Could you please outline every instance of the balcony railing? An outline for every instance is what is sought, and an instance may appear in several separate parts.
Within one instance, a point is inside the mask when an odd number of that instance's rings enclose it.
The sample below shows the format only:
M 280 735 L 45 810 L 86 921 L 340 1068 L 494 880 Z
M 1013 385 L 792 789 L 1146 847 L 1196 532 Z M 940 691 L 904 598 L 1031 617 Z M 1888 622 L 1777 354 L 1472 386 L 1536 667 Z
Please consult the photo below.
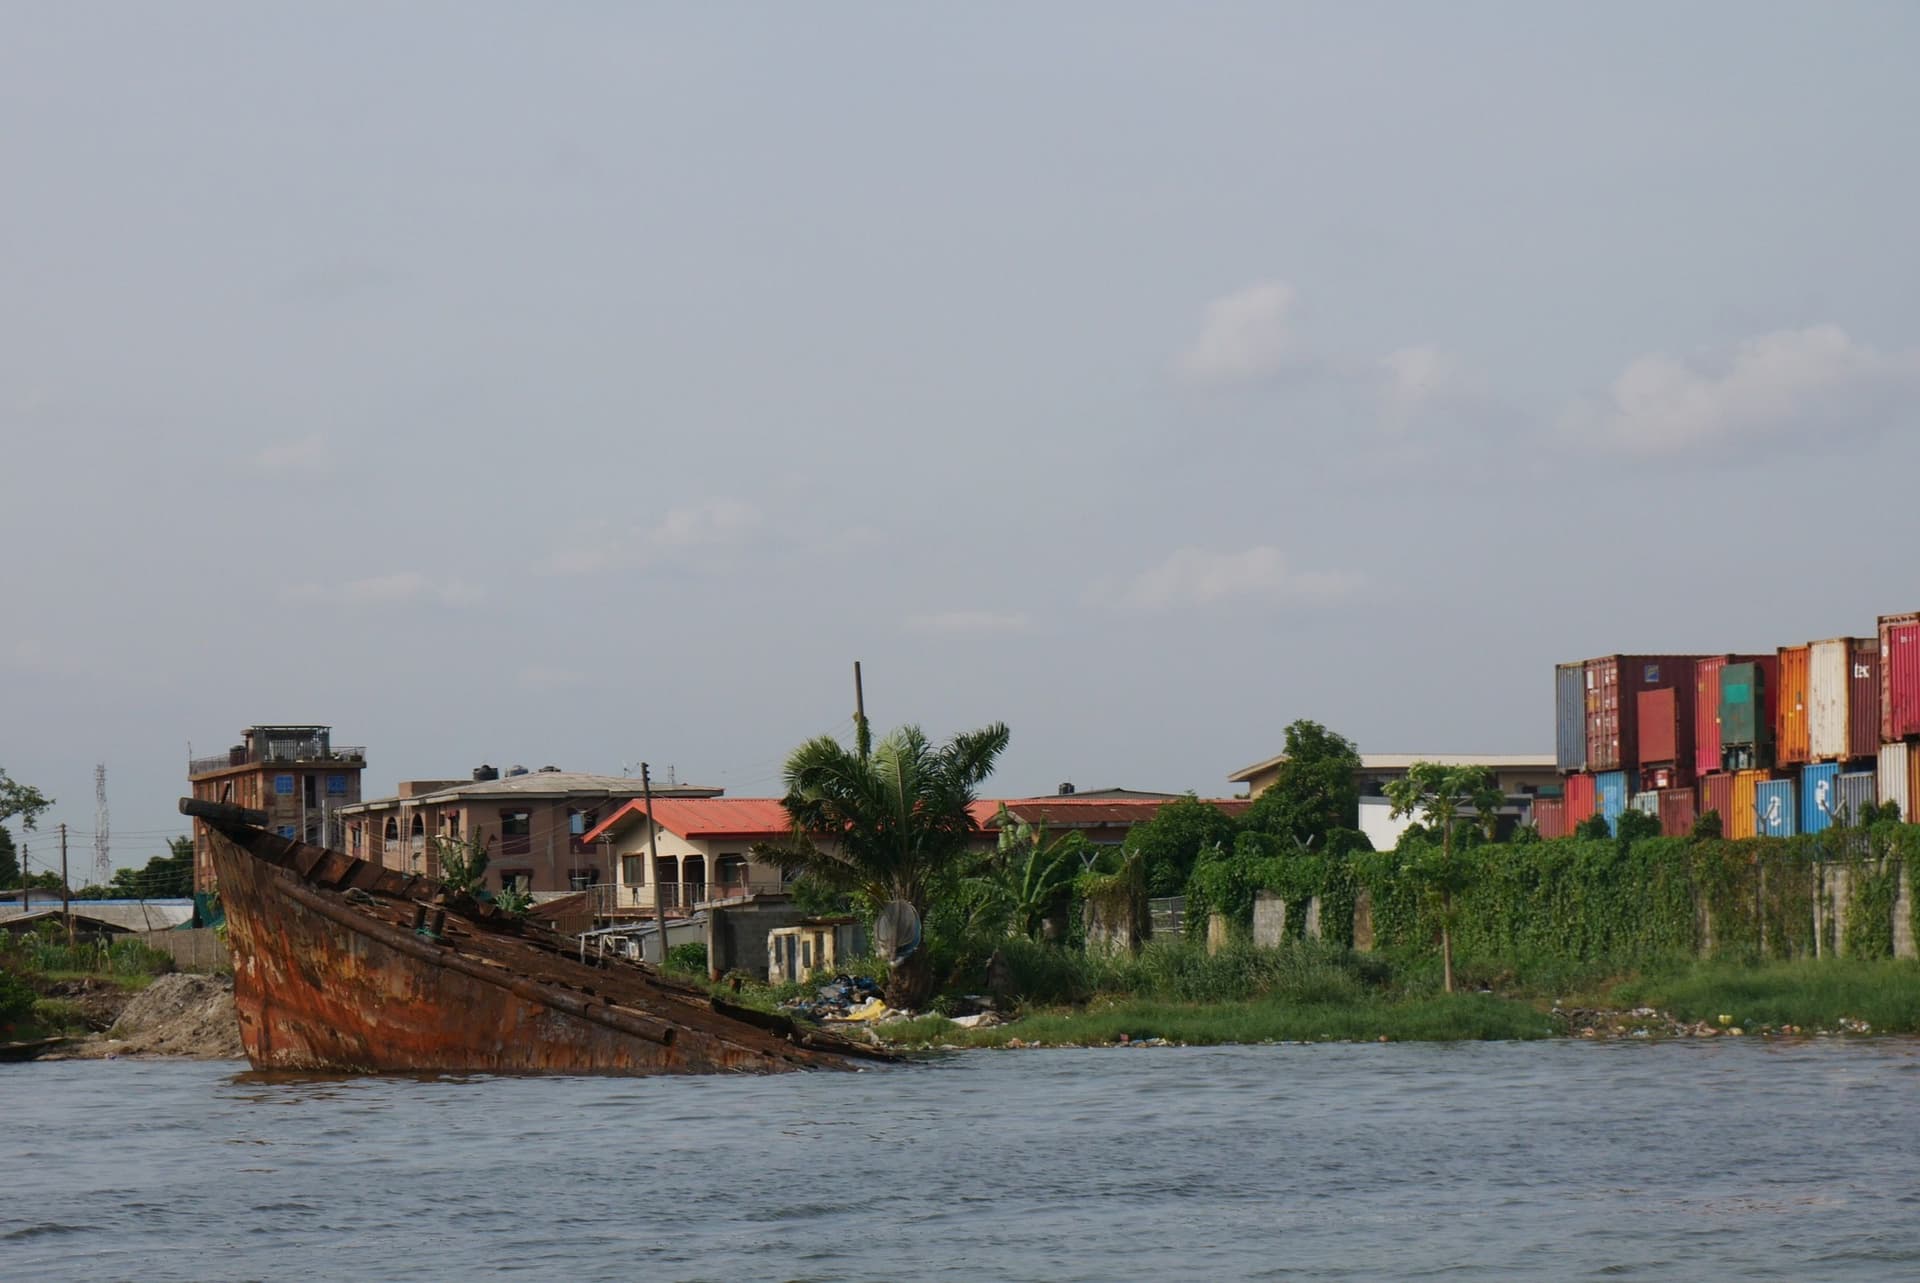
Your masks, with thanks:
M 345 764 L 365 764 L 366 751 L 364 746 L 330 745 L 321 741 L 275 742 L 253 749 L 237 748 L 220 755 L 190 759 L 189 775 L 198 775 L 244 766 L 283 763 L 339 762 Z
M 784 887 L 778 876 L 738 878 L 722 882 L 679 882 L 644 886 L 600 884 L 585 889 L 593 896 L 594 913 L 603 915 L 619 911 L 650 911 L 654 906 L 653 892 L 658 890 L 663 913 L 670 917 L 686 916 L 702 905 L 759 894 L 780 892 Z

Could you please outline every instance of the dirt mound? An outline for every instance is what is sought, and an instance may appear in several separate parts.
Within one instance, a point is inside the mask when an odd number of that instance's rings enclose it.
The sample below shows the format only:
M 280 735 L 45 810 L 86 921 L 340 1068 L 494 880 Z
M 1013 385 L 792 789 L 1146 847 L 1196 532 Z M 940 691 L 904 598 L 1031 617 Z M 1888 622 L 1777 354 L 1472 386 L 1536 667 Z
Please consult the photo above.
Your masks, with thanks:
M 129 1000 L 113 1027 L 88 1050 L 94 1055 L 163 1055 L 213 1059 L 236 1058 L 244 1056 L 230 977 L 179 973 L 160 976 Z

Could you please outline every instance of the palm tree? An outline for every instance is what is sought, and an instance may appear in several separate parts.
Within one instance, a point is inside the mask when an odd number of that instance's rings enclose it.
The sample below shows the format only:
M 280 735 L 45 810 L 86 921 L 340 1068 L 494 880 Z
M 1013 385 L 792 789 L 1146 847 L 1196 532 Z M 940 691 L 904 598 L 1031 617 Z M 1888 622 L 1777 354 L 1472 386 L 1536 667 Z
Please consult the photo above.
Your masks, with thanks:
M 868 752 L 864 728 L 853 751 L 826 735 L 801 744 L 787 759 L 784 804 L 797 829 L 792 843 L 762 853 L 785 871 L 805 873 L 833 889 L 856 893 L 875 905 L 902 900 L 924 918 L 931 898 L 956 876 L 977 827 L 969 808 L 1009 740 L 1008 727 L 998 723 L 955 735 L 946 745 L 934 746 L 916 725 L 896 729 Z M 885 994 L 889 1006 L 915 1010 L 929 998 L 934 980 L 923 949 L 916 949 L 894 963 Z

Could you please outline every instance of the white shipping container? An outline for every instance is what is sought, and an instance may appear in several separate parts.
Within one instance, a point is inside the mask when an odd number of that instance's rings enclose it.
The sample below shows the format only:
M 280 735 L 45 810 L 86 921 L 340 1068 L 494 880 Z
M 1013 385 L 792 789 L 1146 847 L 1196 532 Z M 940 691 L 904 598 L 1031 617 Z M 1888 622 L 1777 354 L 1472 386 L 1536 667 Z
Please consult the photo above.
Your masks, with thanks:
M 1852 638 L 1840 638 L 1810 643 L 1808 666 L 1808 728 L 1810 761 L 1842 761 L 1850 755 L 1849 699 L 1851 687 Z
M 1898 802 L 1902 820 L 1912 821 L 1915 817 L 1910 796 L 1909 744 L 1902 742 L 1882 745 L 1878 756 L 1878 793 L 1882 804 L 1889 802 Z

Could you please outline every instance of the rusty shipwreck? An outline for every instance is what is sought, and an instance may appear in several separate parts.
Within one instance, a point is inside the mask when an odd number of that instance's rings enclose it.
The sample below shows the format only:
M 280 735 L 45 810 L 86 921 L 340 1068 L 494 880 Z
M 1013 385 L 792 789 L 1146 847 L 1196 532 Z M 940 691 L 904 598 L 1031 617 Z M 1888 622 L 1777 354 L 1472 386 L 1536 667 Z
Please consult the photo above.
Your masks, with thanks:
M 245 1052 L 255 1069 L 301 1071 L 676 1074 L 856 1068 L 859 1061 L 894 1061 L 894 1055 L 720 999 L 636 962 L 581 953 L 576 941 L 447 890 L 437 882 L 269 832 L 259 812 L 182 798 L 180 810 L 206 823 L 234 968 L 236 1002 Z

